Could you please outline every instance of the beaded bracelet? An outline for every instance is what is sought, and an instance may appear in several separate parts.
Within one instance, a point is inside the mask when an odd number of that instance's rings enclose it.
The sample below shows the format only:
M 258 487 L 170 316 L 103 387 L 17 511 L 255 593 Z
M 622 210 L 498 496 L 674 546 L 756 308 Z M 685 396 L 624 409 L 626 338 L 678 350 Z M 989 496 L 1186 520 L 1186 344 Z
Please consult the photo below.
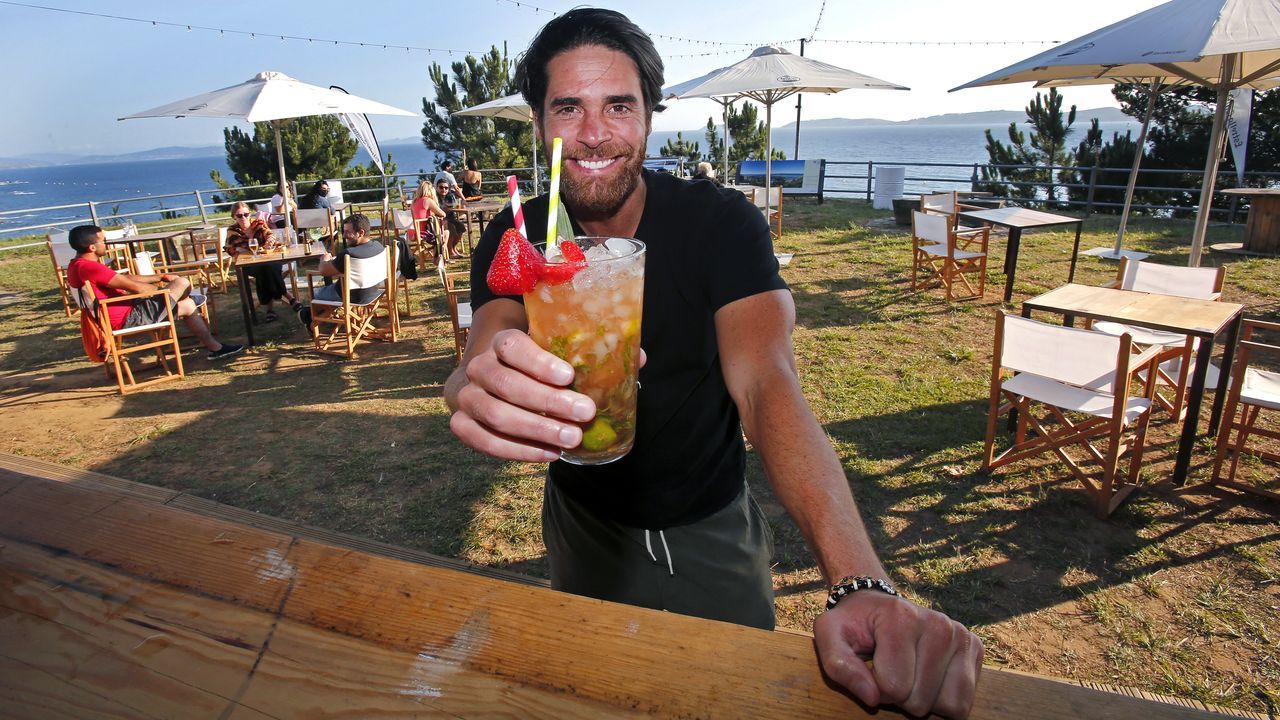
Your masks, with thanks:
M 847 576 L 832 586 L 826 604 L 826 609 L 829 610 L 835 607 L 841 599 L 855 592 L 863 590 L 875 590 L 893 596 L 898 596 L 899 594 L 888 581 L 878 578 L 872 578 L 868 576 Z

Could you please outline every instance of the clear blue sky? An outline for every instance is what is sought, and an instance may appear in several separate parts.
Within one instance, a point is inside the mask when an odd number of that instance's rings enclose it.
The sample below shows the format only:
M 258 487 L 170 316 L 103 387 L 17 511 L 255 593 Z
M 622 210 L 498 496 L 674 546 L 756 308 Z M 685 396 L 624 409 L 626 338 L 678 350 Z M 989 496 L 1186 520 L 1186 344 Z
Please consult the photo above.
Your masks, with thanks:
M 257 38 L 48 11 L 0 4 L 0 25 L 6 29 L 1 57 L 7 69 L 8 110 L 0 119 L 0 157 L 39 152 L 116 153 L 169 145 L 219 145 L 223 122 L 205 119 L 152 119 L 117 122 L 119 116 L 246 80 L 261 70 L 276 70 L 317 85 L 339 84 L 351 92 L 419 113 L 430 86 L 427 69 L 433 61 L 446 66 L 469 52 L 505 44 L 513 58 L 523 50 L 535 31 L 556 13 L 582 4 L 576 0 L 474 0 L 457 2 L 230 0 L 202 3 L 149 0 L 31 0 L 34 5 L 255 32 Z M 755 45 L 814 37 L 805 55 L 910 87 L 912 92 L 848 91 L 834 96 L 804 95 L 804 118 L 871 117 L 899 120 L 943 113 L 1022 108 L 1035 93 L 1029 84 L 946 93 L 948 89 L 1048 48 L 1049 44 L 975 46 L 850 44 L 830 41 L 1067 40 L 1158 4 L 1157 0 L 1078 0 L 1063 6 L 1022 3 L 933 0 L 648 0 L 602 3 L 627 14 L 654 37 L 666 64 L 668 85 L 744 58 Z M 655 130 L 697 129 L 719 108 L 708 100 L 685 100 L 655 118 Z M 422 119 L 372 117 L 376 133 L 384 140 L 417 136 Z M 1105 87 L 1065 89 L 1066 101 L 1082 109 L 1115 104 Z M 370 43 L 368 48 L 279 39 L 280 34 Z M 794 101 L 784 101 L 775 111 L 775 125 L 795 120 Z M 382 49 L 380 43 L 455 50 L 454 54 Z M 796 53 L 798 42 L 783 45 Z

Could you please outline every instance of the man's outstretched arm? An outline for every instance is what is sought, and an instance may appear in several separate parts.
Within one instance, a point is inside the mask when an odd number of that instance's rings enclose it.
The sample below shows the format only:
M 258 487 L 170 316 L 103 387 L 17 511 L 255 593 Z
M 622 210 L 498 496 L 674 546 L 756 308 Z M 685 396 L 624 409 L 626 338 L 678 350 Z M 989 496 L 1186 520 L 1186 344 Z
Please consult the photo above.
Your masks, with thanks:
M 839 459 L 804 398 L 798 380 L 791 341 L 795 312 L 790 292 L 775 290 L 740 299 L 721 308 L 715 315 L 717 341 L 726 382 L 740 412 L 745 430 L 764 462 L 765 471 L 777 496 L 799 527 L 828 585 L 848 576 L 886 577 L 865 530 Z M 814 626 L 815 641 L 824 672 L 868 705 L 893 704 L 914 715 L 936 714 L 964 718 L 971 708 L 983 654 L 981 640 L 947 616 L 873 589 L 852 593 L 818 618 Z

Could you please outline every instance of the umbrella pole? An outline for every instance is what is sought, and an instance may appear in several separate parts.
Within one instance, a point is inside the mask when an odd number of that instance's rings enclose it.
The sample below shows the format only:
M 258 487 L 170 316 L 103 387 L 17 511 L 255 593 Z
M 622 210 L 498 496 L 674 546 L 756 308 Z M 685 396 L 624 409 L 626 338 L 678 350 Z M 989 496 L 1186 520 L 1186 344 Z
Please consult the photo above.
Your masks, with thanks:
M 534 184 L 532 196 L 537 196 L 540 190 L 540 181 L 537 156 L 537 147 L 538 141 L 537 132 L 533 133 L 532 150 L 532 156 L 533 158 L 532 165 Z
M 1201 256 L 1209 219 L 1218 163 L 1224 137 L 1225 115 L 1227 101 L 1235 68 L 1236 54 L 1223 55 L 1221 78 L 1217 90 L 1217 102 L 1211 131 L 1210 146 L 1205 168 L 1199 205 L 1188 263 L 1189 267 L 1199 267 Z
M 729 140 L 728 110 L 733 100 L 727 99 L 721 102 L 722 106 L 723 118 L 724 125 L 723 172 L 721 179 L 721 183 L 729 183 L 729 175 L 728 171 L 729 165 Z
M 1137 144 L 1137 148 L 1126 190 L 1124 205 L 1112 255 L 1117 260 L 1120 256 L 1122 243 L 1125 232 L 1135 190 L 1138 172 L 1145 149 L 1146 137 L 1153 115 L 1156 98 L 1160 84 L 1159 80 L 1154 79 L 1150 82 L 1148 103 Z
M 766 175 L 765 198 L 765 209 L 764 213 L 766 225 L 770 225 L 771 176 L 771 154 L 772 150 L 771 141 L 771 118 L 772 102 L 765 103 L 766 111 L 766 151 L 765 155 Z
M 289 206 L 288 189 L 284 163 L 280 128 L 281 120 L 272 120 L 275 140 L 279 175 L 284 201 L 283 212 L 286 224 L 285 231 L 286 242 L 293 233 L 292 218 Z

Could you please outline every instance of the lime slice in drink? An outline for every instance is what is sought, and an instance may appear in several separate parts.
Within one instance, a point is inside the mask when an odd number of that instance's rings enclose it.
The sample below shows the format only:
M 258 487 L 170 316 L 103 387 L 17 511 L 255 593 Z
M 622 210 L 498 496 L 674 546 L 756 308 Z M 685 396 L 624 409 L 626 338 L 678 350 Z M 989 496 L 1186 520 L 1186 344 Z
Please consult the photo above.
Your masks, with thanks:
M 585 451 L 596 452 L 606 449 L 617 440 L 617 433 L 606 420 L 597 417 L 584 432 L 581 446 Z

